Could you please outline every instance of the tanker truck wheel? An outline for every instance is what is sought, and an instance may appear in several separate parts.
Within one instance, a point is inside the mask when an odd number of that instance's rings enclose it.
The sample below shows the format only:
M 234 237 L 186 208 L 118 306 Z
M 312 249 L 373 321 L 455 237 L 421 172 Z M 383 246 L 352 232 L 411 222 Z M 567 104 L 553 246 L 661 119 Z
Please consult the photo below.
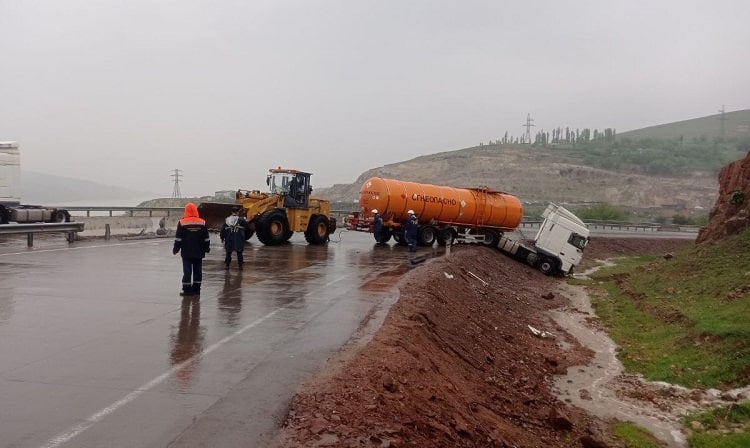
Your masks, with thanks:
M 407 242 L 405 238 L 403 231 L 399 232 L 400 231 L 396 231 L 392 234 L 394 239 L 399 246 L 403 246 L 407 245 Z
M 500 241 L 500 233 L 492 229 L 484 229 L 484 244 L 491 247 L 497 247 Z
M 417 245 L 422 246 L 429 247 L 433 245 L 436 239 L 436 229 L 431 226 L 426 226 L 419 229 L 417 237 Z
M 325 216 L 319 215 L 314 215 L 312 219 L 309 222 L 307 230 L 305 232 L 305 239 L 310 244 L 325 244 L 329 238 L 329 231 L 328 220 Z
M 258 219 L 256 229 L 258 238 L 264 245 L 279 245 L 287 241 L 291 235 L 288 235 L 289 231 L 286 216 L 282 211 L 276 209 L 264 212 Z
M 449 244 L 453 245 L 455 240 L 455 235 L 453 231 L 449 228 L 445 229 L 438 230 L 436 237 L 437 244 L 442 247 L 447 246 L 445 245 Z
M 2 206 L 0 206 L 0 224 L 8 224 L 9 222 L 9 212 Z
M 383 228 L 381 231 L 380 235 L 376 237 L 376 241 L 381 244 L 388 243 L 390 240 L 392 236 L 391 230 L 387 228 Z

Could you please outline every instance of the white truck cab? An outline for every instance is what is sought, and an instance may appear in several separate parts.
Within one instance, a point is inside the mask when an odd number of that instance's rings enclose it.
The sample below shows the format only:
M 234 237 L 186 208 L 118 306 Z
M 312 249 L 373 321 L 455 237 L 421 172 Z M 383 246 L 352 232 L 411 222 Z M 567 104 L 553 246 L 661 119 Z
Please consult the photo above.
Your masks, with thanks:
M 13 141 L 0 141 L 0 224 L 17 223 L 60 222 L 70 222 L 70 216 L 67 210 L 33 205 L 25 205 L 21 203 L 20 194 L 20 156 L 18 143 Z
M 545 255 L 559 261 L 558 270 L 564 273 L 570 273 L 573 267 L 579 263 L 583 255 L 583 251 L 589 240 L 589 230 L 583 221 L 562 206 L 555 204 L 549 204 L 542 215 L 544 220 L 535 238 L 535 245 L 538 255 Z
M 0 204 L 11 206 L 15 206 L 20 204 L 20 156 L 18 143 L 10 141 L 0 141 Z

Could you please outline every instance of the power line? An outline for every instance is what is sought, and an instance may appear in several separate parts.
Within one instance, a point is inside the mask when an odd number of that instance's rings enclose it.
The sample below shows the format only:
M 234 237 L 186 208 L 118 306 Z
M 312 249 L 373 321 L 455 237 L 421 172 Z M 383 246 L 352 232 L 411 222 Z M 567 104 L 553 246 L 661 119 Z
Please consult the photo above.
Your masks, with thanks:
M 179 169 L 174 169 L 174 173 L 169 176 L 174 178 L 174 186 L 172 196 L 174 198 L 181 198 L 180 188 L 179 185 L 181 174 L 180 175 L 181 170 Z

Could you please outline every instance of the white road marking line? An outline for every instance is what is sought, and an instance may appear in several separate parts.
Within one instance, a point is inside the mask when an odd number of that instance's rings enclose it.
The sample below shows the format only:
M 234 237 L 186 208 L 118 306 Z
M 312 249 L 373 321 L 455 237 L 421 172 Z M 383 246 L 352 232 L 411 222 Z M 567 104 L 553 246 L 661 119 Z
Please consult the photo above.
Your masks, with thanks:
M 55 252 L 59 251 L 82 250 L 100 248 L 104 247 L 123 246 L 143 244 L 155 244 L 158 242 L 152 241 L 138 241 L 140 242 L 120 243 L 106 244 L 96 245 L 81 247 L 70 247 L 50 249 L 45 249 L 26 251 L 22 252 L 8 253 L 0 253 L 0 257 L 10 256 L 25 255 L 29 255 L 33 254 Z M 174 242 L 171 239 L 170 242 Z
M 45 444 L 41 448 L 56 448 L 70 441 L 77 436 L 87 430 L 100 421 L 105 417 L 131 402 L 144 393 L 150 390 L 163 382 L 188 364 L 192 363 L 196 358 L 206 356 L 238 336 L 258 325 L 286 308 L 284 307 L 277 309 L 258 319 L 213 344 L 203 351 L 194 355 L 182 362 L 174 366 L 162 374 L 136 389 L 110 405 L 105 407 L 88 417 L 83 422 L 52 438 Z M 347 274 L 324 285 L 322 289 L 326 288 L 351 276 Z

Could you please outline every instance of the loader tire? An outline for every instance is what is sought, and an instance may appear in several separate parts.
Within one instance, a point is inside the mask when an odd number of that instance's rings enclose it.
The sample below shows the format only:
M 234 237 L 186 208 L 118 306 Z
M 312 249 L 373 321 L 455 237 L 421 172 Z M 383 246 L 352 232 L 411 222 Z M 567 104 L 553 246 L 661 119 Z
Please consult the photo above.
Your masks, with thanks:
M 309 222 L 307 230 L 305 232 L 305 238 L 308 243 L 311 244 L 319 245 L 327 243 L 329 239 L 329 230 L 328 219 L 324 216 L 315 214 Z
M 288 240 L 291 235 L 288 235 L 289 231 L 286 216 L 282 210 L 275 209 L 264 212 L 258 219 L 256 229 L 258 238 L 263 244 L 271 246 L 282 244 Z

